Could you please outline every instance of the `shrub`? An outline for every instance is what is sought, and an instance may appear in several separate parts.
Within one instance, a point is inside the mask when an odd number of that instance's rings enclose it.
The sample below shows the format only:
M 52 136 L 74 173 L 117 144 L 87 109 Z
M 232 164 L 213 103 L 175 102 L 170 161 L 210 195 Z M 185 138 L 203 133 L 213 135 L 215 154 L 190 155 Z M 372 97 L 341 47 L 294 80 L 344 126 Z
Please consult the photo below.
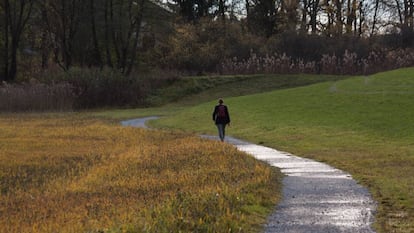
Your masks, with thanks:
M 205 72 L 215 72 L 218 65 L 226 58 L 236 57 L 240 59 L 248 58 L 251 49 L 258 50 L 262 43 L 259 38 L 244 32 L 242 26 L 228 21 L 224 24 L 220 21 L 201 20 L 197 25 L 188 24 L 184 25 L 177 25 L 175 34 L 171 36 L 166 44 L 160 45 L 157 48 L 160 66 L 169 69 L 174 69 L 183 70 L 191 74 L 201 74 Z
M 144 104 L 145 89 L 139 79 L 133 76 L 125 77 L 121 73 L 111 70 L 85 69 L 75 68 L 67 72 L 64 78 L 75 87 L 75 92 L 78 97 L 75 103 L 75 108 L 79 109 L 116 106 L 135 106 Z
M 168 85 L 176 79 L 177 75 L 172 72 L 153 71 L 152 73 L 131 75 L 127 77 L 116 71 L 111 69 L 97 69 L 73 68 L 67 72 L 52 70 L 47 71 L 37 77 L 39 80 L 20 84 L 8 84 L 4 83 L 0 90 L 0 111 L 16 112 L 27 111 L 66 111 L 95 108 L 110 107 L 140 107 L 149 105 L 148 97 L 154 90 Z
M 71 111 L 73 108 L 73 104 L 77 97 L 74 91 L 74 87 L 70 84 L 66 82 L 48 85 L 35 82 L 30 82 L 32 83 L 10 84 L 4 83 L 0 88 L 0 111 L 5 112 L 39 111 Z
M 66 79 L 73 85 L 78 96 L 75 107 L 79 109 L 103 107 L 130 107 L 147 106 L 148 104 L 147 99 L 148 95 L 158 88 L 165 86 L 174 81 L 177 77 L 177 75 L 173 73 L 159 71 L 145 74 L 134 74 L 127 77 L 114 70 L 106 69 L 102 70 L 90 69 L 81 69 L 73 69 L 66 74 Z

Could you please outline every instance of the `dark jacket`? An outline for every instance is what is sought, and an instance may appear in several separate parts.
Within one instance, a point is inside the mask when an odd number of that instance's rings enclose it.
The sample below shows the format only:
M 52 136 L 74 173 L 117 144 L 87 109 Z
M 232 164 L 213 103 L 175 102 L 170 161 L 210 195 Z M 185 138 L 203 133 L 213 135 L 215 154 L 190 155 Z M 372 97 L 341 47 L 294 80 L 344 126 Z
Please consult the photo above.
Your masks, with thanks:
M 215 106 L 214 111 L 212 115 L 212 117 L 215 122 L 215 124 L 229 124 L 230 122 L 230 117 L 227 106 L 222 104 L 220 105 L 220 104 Z M 219 116 L 219 106 L 222 106 L 224 107 L 225 112 L 225 116 Z

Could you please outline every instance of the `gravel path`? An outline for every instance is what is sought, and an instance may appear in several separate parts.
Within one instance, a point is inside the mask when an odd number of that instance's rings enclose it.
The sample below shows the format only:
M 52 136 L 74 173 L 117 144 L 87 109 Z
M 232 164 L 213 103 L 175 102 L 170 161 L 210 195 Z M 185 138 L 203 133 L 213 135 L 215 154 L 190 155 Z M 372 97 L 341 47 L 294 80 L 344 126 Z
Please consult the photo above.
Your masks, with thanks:
M 348 173 L 332 167 L 326 164 L 299 157 L 267 147 L 253 144 L 230 137 L 226 137 L 225 141 L 234 145 L 240 150 L 250 154 L 260 160 L 265 161 L 271 165 L 280 168 L 285 175 L 283 182 L 283 196 L 281 201 L 269 217 L 268 222 L 265 227 L 265 233 L 277 232 L 280 233 L 326 233 L 346 232 L 353 233 L 369 233 L 376 232 L 370 227 L 374 220 L 374 216 L 376 205 L 372 199 L 367 189 L 356 183 Z M 126 126 L 145 127 L 145 121 L 157 118 L 155 117 L 151 117 L 121 122 Z M 219 137 L 202 135 L 202 137 L 215 140 Z

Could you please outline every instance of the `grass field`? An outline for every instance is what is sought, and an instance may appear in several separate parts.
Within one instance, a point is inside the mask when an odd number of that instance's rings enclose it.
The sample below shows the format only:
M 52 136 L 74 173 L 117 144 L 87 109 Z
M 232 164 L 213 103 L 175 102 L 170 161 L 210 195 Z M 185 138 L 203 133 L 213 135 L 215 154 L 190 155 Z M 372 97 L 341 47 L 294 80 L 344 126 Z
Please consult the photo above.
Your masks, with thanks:
M 380 232 L 414 232 L 414 67 L 363 77 L 355 77 L 344 80 L 327 82 L 308 86 L 225 99 L 225 103 L 229 106 L 232 118 L 232 124 L 228 131 L 231 135 L 307 157 L 322 161 L 349 172 L 361 183 L 370 190 L 378 204 L 375 227 Z M 175 112 L 174 116 L 167 117 L 153 123 L 153 126 L 164 128 L 176 128 L 191 132 L 217 134 L 210 117 L 217 97 L 226 96 L 224 91 L 210 95 L 212 101 Z
M 163 103 L 170 98 L 178 101 L 158 108 L 115 110 L 66 115 L 0 115 L 0 174 L 1 186 L 0 225 L 0 232 L 47 232 L 79 230 L 85 232 L 165 232 L 166 228 L 204 231 L 231 228 L 249 232 L 261 222 L 274 200 L 269 194 L 277 189 L 278 179 L 274 171 L 220 143 L 207 142 L 183 132 L 159 131 L 120 128 L 118 120 L 151 115 L 167 116 L 150 124 L 155 127 L 180 129 L 188 132 L 217 134 L 211 118 L 211 113 L 218 97 L 224 97 L 232 116 L 232 124 L 227 133 L 234 136 L 328 163 L 351 173 L 356 179 L 370 190 L 378 204 L 375 227 L 378 232 L 414 232 L 414 78 L 414 69 L 410 68 L 363 77 L 310 76 L 306 75 L 233 77 L 220 81 L 221 77 L 196 78 L 183 87 L 170 87 L 165 95 L 155 93 L 154 102 Z M 199 187 L 194 186 L 200 180 L 191 180 L 196 171 L 196 177 L 212 177 L 214 182 L 204 179 Z M 181 169 L 178 175 L 169 167 Z M 236 160 L 237 168 L 229 167 Z M 233 177 L 232 169 L 239 171 Z M 321 82 L 325 82 L 308 86 L 303 85 Z M 165 182 L 159 182 L 160 175 Z
M 0 232 L 8 233 L 43 232 L 254 232 L 259 230 L 265 218 L 277 200 L 279 172 L 226 144 L 204 140 L 188 134 L 168 131 L 150 131 L 134 128 L 127 128 L 83 114 L 27 114 L 25 115 L 0 115 Z

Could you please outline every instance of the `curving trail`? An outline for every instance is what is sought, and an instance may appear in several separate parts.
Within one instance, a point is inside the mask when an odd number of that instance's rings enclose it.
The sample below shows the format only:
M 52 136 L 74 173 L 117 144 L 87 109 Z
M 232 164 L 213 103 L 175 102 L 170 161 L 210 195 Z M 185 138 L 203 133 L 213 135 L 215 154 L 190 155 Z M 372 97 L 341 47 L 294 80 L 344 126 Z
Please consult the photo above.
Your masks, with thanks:
M 337 233 L 341 232 L 358 233 L 369 233 L 376 232 L 370 227 L 374 220 L 374 216 L 376 205 L 367 189 L 356 183 L 348 173 L 332 167 L 326 164 L 303 158 L 270 148 L 243 141 L 230 137 L 226 137 L 226 142 L 234 145 L 240 150 L 252 155 L 257 159 L 265 161 L 271 165 L 280 168 L 285 175 L 283 182 L 283 196 L 281 201 L 269 217 L 264 232 L 269 233 Z M 150 117 L 121 122 L 126 126 L 145 127 L 145 121 L 155 119 L 157 117 Z M 218 140 L 218 137 L 212 136 L 202 135 L 203 138 Z
M 124 126 L 129 126 L 143 128 L 149 128 L 146 126 L 146 122 L 150 120 L 154 120 L 160 118 L 156 116 L 149 116 L 151 117 L 146 117 L 140 118 L 129 120 L 122 121 L 121 124 Z

